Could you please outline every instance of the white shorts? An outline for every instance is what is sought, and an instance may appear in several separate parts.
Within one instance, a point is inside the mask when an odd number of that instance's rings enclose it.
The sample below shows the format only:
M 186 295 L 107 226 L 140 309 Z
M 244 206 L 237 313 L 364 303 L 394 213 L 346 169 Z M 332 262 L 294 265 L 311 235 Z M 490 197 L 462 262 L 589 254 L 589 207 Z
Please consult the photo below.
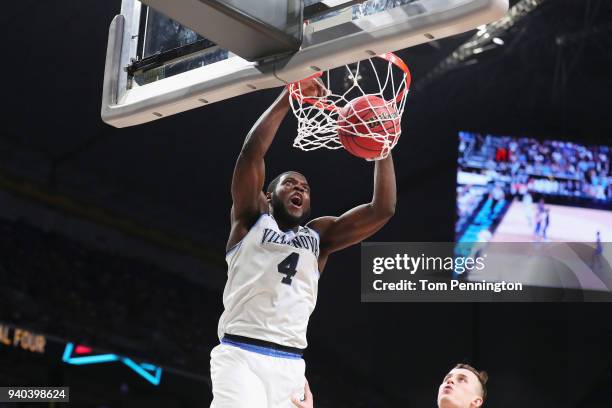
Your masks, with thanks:
M 211 374 L 213 394 L 212 408 L 296 408 L 291 401 L 292 397 L 303 398 L 305 382 L 305 361 L 301 358 L 290 358 L 267 355 L 226 344 L 220 344 L 211 351 Z

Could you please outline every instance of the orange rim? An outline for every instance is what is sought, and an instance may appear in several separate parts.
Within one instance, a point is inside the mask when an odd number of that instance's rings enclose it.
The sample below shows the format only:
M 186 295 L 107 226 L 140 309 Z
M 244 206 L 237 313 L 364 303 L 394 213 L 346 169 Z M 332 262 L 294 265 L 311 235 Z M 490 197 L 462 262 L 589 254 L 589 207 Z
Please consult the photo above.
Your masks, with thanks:
M 403 99 L 405 91 L 410 88 L 411 80 L 411 74 L 409 69 L 405 62 L 394 53 L 389 52 L 384 54 L 377 55 L 376 57 L 384 59 L 388 61 L 403 71 L 406 77 L 405 83 L 402 89 L 398 94 L 395 99 L 398 104 Z M 338 107 L 313 98 L 301 97 L 294 91 L 298 83 L 313 78 L 317 78 L 322 76 L 324 72 L 320 71 L 306 78 L 288 85 L 291 94 L 294 99 L 301 103 L 308 103 L 316 107 L 324 109 L 332 112 L 336 111 Z

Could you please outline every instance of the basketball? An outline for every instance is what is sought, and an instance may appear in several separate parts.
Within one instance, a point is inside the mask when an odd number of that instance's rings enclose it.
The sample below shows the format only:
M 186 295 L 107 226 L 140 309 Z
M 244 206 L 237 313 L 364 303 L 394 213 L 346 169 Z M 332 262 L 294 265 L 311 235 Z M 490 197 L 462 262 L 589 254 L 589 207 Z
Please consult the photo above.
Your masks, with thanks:
M 358 157 L 366 159 L 373 159 L 380 156 L 385 146 L 383 138 L 387 138 L 393 146 L 400 134 L 400 119 L 394 103 L 390 103 L 377 96 L 371 95 L 365 95 L 354 99 L 339 110 L 338 125 L 338 135 L 343 146 L 348 152 Z M 370 136 L 377 136 L 377 140 Z

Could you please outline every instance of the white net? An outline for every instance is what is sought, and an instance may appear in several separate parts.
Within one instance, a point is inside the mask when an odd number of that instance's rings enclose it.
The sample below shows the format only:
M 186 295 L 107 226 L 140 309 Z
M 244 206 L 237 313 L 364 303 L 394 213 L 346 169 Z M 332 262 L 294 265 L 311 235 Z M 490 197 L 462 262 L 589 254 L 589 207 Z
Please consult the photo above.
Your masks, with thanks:
M 404 63 L 393 54 L 389 53 L 333 70 L 323 72 L 319 77 L 327 90 L 327 95 L 320 97 L 302 95 L 302 84 L 299 82 L 289 85 L 291 105 L 298 122 L 298 132 L 292 146 L 307 151 L 320 148 L 337 149 L 344 147 L 353 153 L 358 149 L 365 159 L 374 160 L 385 158 L 397 143 L 401 133 L 400 123 L 410 82 L 410 74 Z

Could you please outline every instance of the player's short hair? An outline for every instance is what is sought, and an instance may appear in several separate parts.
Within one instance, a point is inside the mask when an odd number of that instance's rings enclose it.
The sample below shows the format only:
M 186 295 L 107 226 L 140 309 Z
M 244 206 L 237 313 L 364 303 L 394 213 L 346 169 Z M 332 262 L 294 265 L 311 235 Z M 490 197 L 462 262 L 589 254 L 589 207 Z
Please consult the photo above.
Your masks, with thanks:
M 282 177 L 283 176 L 287 174 L 294 173 L 302 175 L 305 178 L 302 174 L 296 171 L 285 171 L 277 176 L 271 181 L 270 182 L 267 187 L 266 192 L 271 193 L 275 190 L 279 182 Z
M 475 374 L 479 381 L 481 385 L 482 391 L 482 396 L 483 404 L 486 399 L 487 395 L 487 391 L 486 384 L 488 380 L 488 375 L 486 371 L 480 371 L 468 364 L 464 363 L 458 363 L 453 369 L 464 369 L 469 371 Z

